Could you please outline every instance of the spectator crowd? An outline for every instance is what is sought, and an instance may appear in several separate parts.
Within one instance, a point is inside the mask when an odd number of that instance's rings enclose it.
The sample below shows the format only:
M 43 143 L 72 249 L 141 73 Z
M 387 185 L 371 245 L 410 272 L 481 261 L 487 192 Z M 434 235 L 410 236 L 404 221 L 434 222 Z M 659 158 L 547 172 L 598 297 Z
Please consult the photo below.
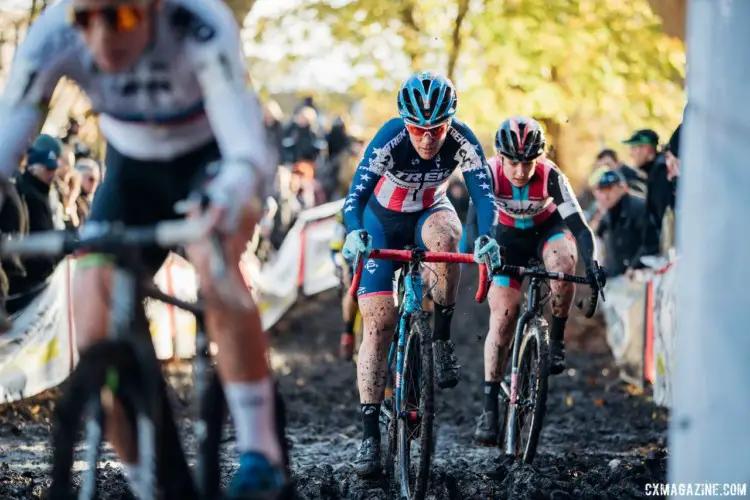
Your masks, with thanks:
M 289 117 L 285 117 L 278 103 L 272 100 L 264 105 L 264 120 L 267 136 L 273 147 L 278 166 L 273 192 L 266 202 L 266 214 L 254 239 L 253 247 L 262 262 L 279 249 L 286 234 L 302 210 L 344 197 L 348 191 L 364 142 L 344 116 L 333 116 L 327 120 L 312 98 L 307 96 L 298 104 Z
M 629 147 L 632 167 L 621 162 L 616 152 L 610 149 L 602 150 L 595 161 L 593 171 L 588 181 L 588 189 L 581 197 L 591 225 L 602 242 L 603 261 L 610 277 L 625 276 L 631 279 L 640 270 L 646 267 L 658 267 L 674 257 L 675 231 L 675 208 L 677 183 L 680 173 L 680 125 L 673 133 L 666 146 L 660 148 L 660 139 L 657 133 L 649 129 L 638 130 L 623 143 Z
M 93 158 L 89 147 L 77 139 L 79 124 L 71 118 L 62 137 L 40 134 L 30 146 L 17 172 L 3 190 L 5 200 L 0 211 L 0 234 L 15 236 L 50 230 L 76 230 L 88 216 L 92 200 L 105 171 L 105 166 Z M 0 271 L 0 297 L 9 313 L 17 312 L 28 304 L 44 287 L 57 265 L 57 260 L 45 257 L 2 259 Z
M 651 129 L 638 130 L 623 143 L 629 147 L 632 166 L 624 164 L 613 149 L 603 149 L 596 158 L 586 189 L 580 198 L 592 227 L 601 241 L 601 256 L 610 277 L 623 276 L 632 277 L 641 269 L 654 265 L 653 257 L 669 258 L 673 257 L 676 187 L 680 172 L 680 126 L 664 147 L 660 147 L 660 137 Z M 333 116 L 327 123 L 312 98 L 307 97 L 286 118 L 276 101 L 268 101 L 264 107 L 264 124 L 278 165 L 274 188 L 266 201 L 266 213 L 250 246 L 263 261 L 278 250 L 287 232 L 302 210 L 343 197 L 348 191 L 364 141 L 352 130 L 344 116 Z M 91 148 L 78 139 L 79 124 L 72 118 L 60 138 L 41 133 L 30 146 L 18 171 L 4 190 L 5 200 L 0 211 L 0 233 L 15 236 L 56 229 L 76 230 L 86 219 L 98 186 L 106 173 L 106 165 L 92 157 Z M 23 308 L 43 289 L 58 263 L 53 258 L 6 259 L 0 262 L 0 299 L 11 314 Z M 449 196 L 461 214 L 465 214 L 468 197 L 460 175 L 450 180 Z

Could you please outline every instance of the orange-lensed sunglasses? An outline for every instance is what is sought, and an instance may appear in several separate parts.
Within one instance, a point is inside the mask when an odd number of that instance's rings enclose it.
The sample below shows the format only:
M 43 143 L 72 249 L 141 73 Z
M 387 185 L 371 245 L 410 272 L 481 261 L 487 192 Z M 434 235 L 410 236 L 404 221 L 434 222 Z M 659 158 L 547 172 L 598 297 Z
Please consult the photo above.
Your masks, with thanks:
M 421 139 L 424 135 L 429 134 L 434 139 L 440 140 L 445 137 L 450 126 L 450 120 L 437 125 L 429 127 L 424 127 L 405 122 L 406 127 L 409 134 L 417 139 Z
M 89 28 L 94 18 L 99 17 L 106 23 L 109 29 L 117 33 L 125 33 L 130 32 L 138 28 L 145 18 L 147 9 L 144 2 L 132 2 L 93 8 L 86 8 L 70 6 L 68 13 L 68 19 L 71 25 L 75 26 L 76 28 L 85 30 Z

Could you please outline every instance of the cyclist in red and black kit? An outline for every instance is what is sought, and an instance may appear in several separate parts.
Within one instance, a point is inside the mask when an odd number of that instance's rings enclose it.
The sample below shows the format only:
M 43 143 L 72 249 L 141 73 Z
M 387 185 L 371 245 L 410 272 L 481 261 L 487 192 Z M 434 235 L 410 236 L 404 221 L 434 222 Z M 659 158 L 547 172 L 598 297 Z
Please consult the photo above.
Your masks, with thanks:
M 601 269 L 593 258 L 595 247 L 593 233 L 586 223 L 580 207 L 567 179 L 554 163 L 543 156 L 546 144 L 545 134 L 537 121 L 528 117 L 513 117 L 502 123 L 496 133 L 495 146 L 498 155 L 488 160 L 492 174 L 499 219 L 495 238 L 504 251 L 503 264 L 526 267 L 531 259 L 540 259 L 548 270 L 574 274 L 579 252 L 594 287 L 601 281 Z M 511 336 L 514 329 L 521 297 L 519 277 L 510 274 L 494 276 L 488 299 L 491 312 L 489 329 L 484 348 L 485 378 L 484 386 L 485 404 L 475 435 L 476 440 L 484 444 L 496 444 L 498 435 L 498 396 Z M 575 291 L 573 283 L 554 281 L 550 285 L 552 290 L 551 353 L 552 361 L 551 374 L 559 374 L 565 369 L 564 330 Z M 467 233 L 477 221 L 471 206 L 467 219 Z

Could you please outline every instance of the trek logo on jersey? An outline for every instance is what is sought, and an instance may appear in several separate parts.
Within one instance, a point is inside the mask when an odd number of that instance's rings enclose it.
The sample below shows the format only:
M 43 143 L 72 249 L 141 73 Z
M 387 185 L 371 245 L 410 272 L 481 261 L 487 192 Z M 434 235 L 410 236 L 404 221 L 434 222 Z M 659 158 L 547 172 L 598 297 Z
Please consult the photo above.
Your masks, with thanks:
M 450 176 L 451 172 L 450 170 L 443 169 L 441 170 L 434 170 L 426 172 L 400 171 L 391 172 L 391 175 L 396 179 L 408 183 L 438 183 L 446 179 Z

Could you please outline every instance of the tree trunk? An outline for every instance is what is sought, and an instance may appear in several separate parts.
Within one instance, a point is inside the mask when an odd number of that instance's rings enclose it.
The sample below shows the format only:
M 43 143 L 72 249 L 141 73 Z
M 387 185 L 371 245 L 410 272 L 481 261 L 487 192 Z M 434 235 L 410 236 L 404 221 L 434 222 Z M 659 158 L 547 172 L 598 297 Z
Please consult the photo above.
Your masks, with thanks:
M 463 40 L 461 33 L 462 26 L 469 9 L 469 0 L 458 0 L 457 5 L 458 11 L 454 23 L 452 35 L 452 42 L 449 48 L 449 56 L 447 70 L 447 77 L 455 83 L 455 70 L 460 53 Z
M 687 0 L 648 0 L 653 11 L 662 19 L 663 29 L 666 34 L 670 36 L 677 37 L 684 42 L 685 38 L 686 22 Z
M 415 10 L 417 5 L 414 1 L 408 0 L 404 0 L 400 14 L 401 20 L 403 24 L 403 29 L 401 35 L 404 41 L 404 49 L 411 62 L 412 70 L 422 70 L 421 65 L 422 56 L 420 38 L 421 33 L 418 25 L 415 19 Z
M 256 0 L 224 0 L 232 11 L 241 29 L 243 27 L 244 21 L 247 16 L 250 12 Z

